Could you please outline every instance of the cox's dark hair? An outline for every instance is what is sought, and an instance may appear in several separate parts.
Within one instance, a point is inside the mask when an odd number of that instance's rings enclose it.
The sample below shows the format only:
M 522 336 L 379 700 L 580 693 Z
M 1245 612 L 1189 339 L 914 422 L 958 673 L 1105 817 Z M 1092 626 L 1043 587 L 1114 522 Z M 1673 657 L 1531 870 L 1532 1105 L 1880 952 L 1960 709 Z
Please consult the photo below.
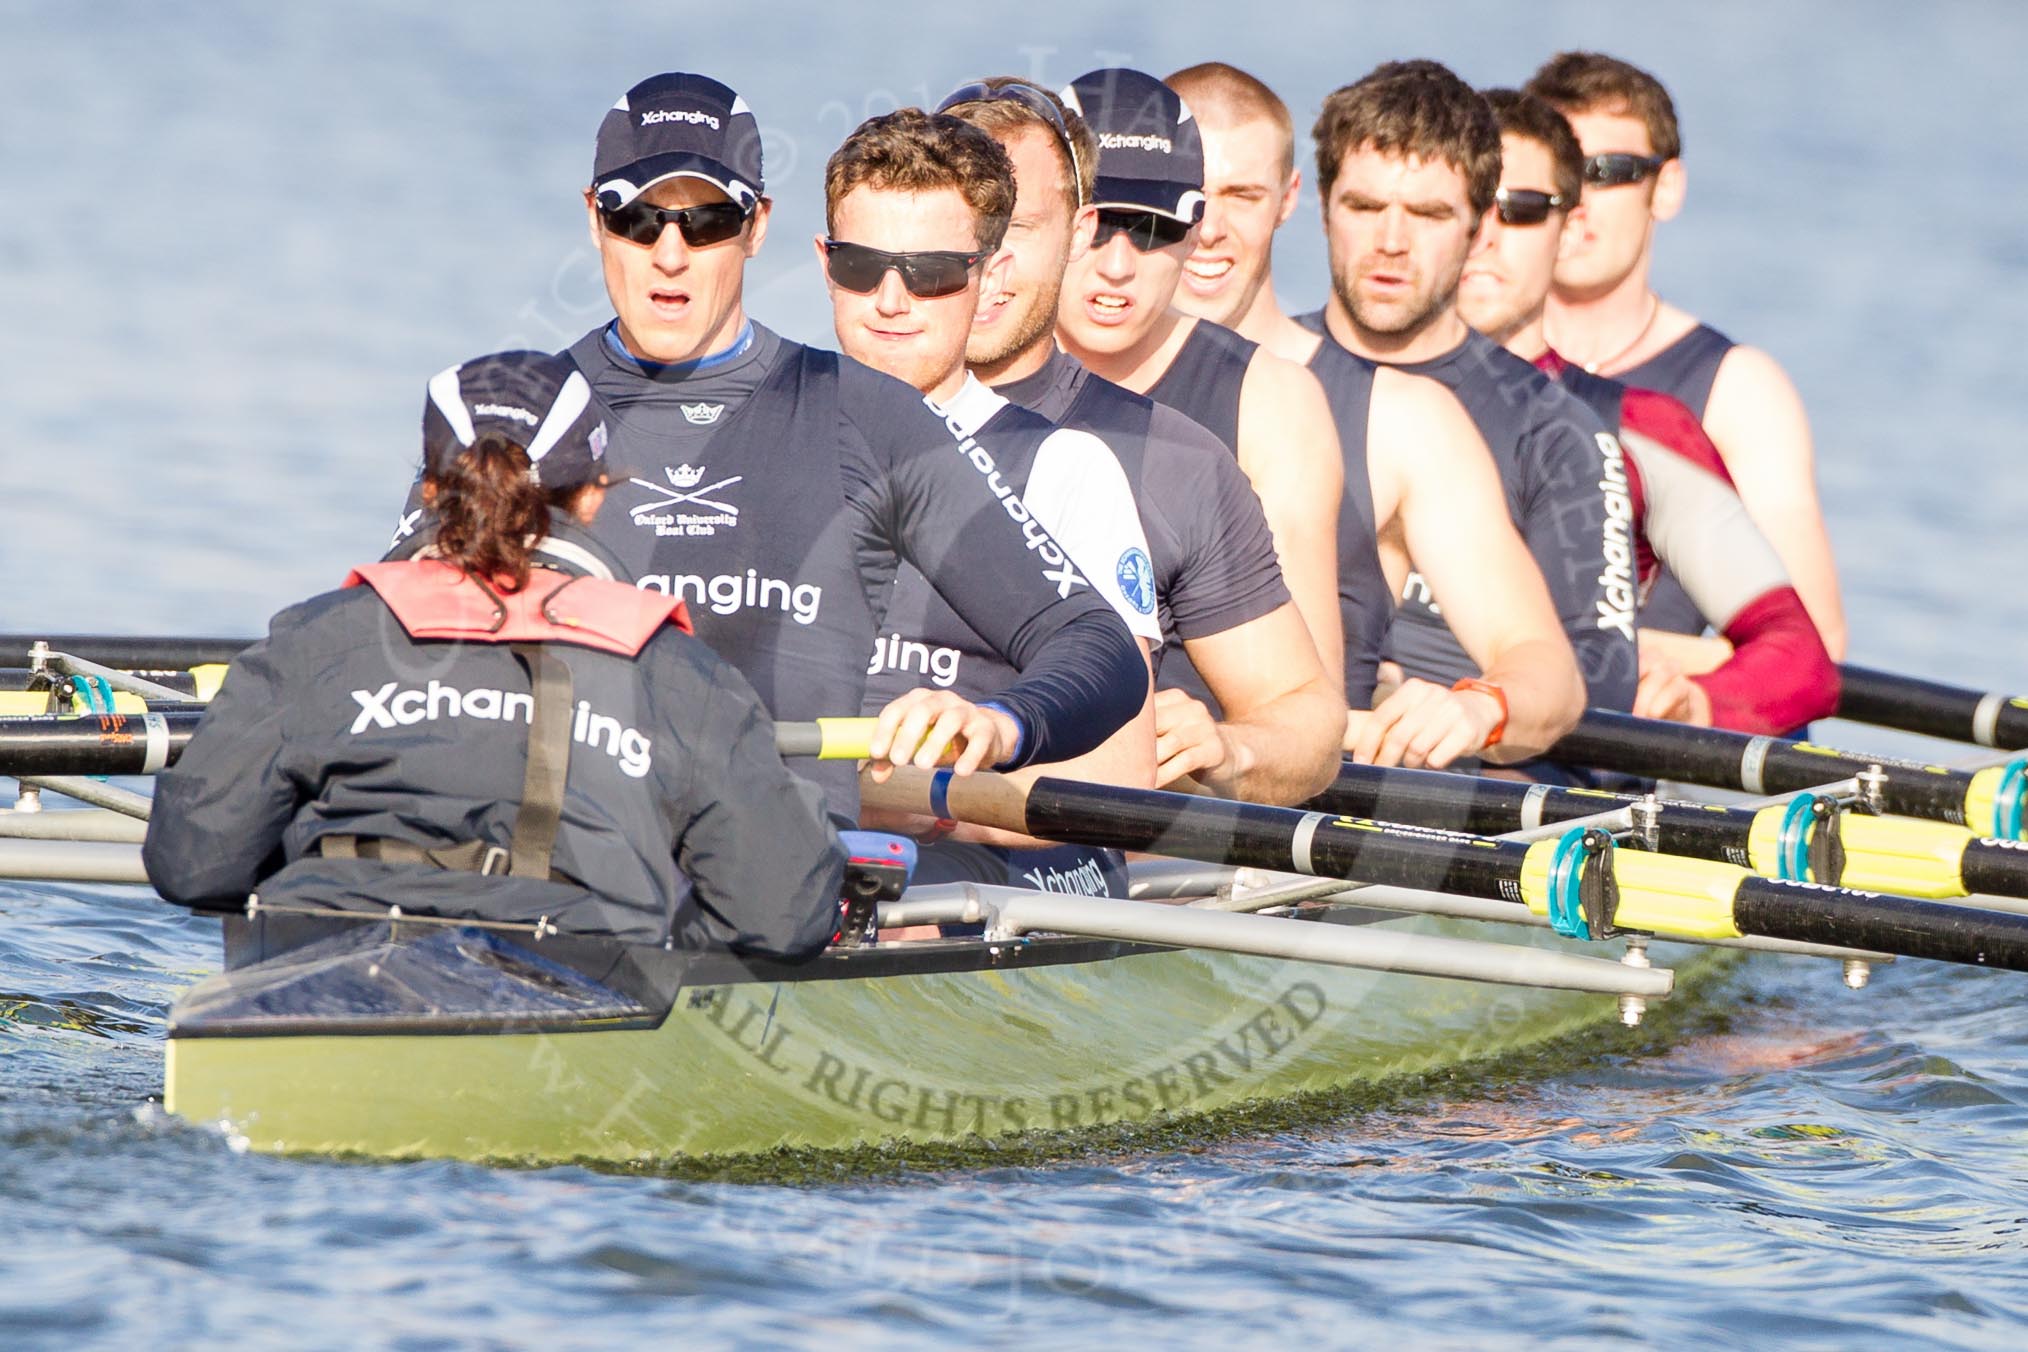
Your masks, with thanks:
M 584 486 L 545 489 L 530 476 L 531 463 L 524 448 L 505 437 L 487 434 L 459 453 L 446 472 L 425 474 L 425 485 L 434 487 L 433 507 L 439 522 L 434 544 L 440 557 L 485 584 L 504 591 L 518 591 L 528 584 L 533 547 L 549 534 L 551 510 L 568 510 Z

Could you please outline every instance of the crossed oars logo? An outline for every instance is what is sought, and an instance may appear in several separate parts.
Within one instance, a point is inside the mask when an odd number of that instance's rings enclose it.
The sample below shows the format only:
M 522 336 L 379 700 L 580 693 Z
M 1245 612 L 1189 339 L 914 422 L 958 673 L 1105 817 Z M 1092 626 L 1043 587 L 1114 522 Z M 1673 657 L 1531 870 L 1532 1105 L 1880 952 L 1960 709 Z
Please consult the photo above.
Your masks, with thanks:
M 677 506 L 694 506 L 719 512 L 737 518 L 737 506 L 706 496 L 741 482 L 743 475 L 730 476 L 697 488 L 705 473 L 704 467 L 685 464 L 675 467 L 665 467 L 664 473 L 669 482 L 668 486 L 637 477 L 631 478 L 631 482 L 663 496 L 630 509 L 631 516 L 638 522 L 643 516 Z

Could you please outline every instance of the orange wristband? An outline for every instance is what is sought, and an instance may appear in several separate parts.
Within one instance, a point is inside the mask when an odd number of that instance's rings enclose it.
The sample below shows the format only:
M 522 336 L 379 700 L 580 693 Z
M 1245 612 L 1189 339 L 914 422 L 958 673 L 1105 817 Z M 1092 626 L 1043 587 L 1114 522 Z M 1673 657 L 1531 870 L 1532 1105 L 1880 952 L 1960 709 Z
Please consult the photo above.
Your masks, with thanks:
M 1493 747 L 1501 741 L 1508 722 L 1509 710 L 1507 697 L 1501 686 L 1478 678 L 1466 677 L 1457 680 L 1450 689 L 1454 691 L 1475 691 L 1493 698 L 1497 702 L 1500 711 L 1499 718 L 1483 744 L 1484 747 Z

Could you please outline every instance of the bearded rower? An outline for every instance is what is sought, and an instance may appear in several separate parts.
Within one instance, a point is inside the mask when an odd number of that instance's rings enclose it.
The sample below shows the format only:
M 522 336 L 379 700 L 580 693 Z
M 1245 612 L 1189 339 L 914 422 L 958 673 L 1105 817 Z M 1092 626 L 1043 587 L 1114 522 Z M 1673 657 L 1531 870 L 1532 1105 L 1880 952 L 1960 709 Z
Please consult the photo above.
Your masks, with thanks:
M 1208 63 L 1179 72 L 1168 81 L 1190 102 L 1205 150 L 1206 211 L 1175 300 L 1178 307 L 1232 328 L 1317 374 L 1330 401 L 1345 467 L 1339 527 L 1340 591 L 1348 698 L 1353 707 L 1344 748 L 1363 762 L 1442 766 L 1463 755 L 1502 761 L 1536 754 L 1575 724 L 1584 704 L 1584 685 L 1542 575 L 1510 516 L 1500 477 L 1484 441 L 1457 397 L 1435 380 L 1361 360 L 1284 314 L 1273 285 L 1273 236 L 1295 211 L 1302 178 L 1295 164 L 1292 120 L 1283 101 L 1258 79 L 1227 64 Z M 1376 675 L 1400 595 L 1414 573 L 1425 584 L 1492 695 L 1463 680 L 1461 689 L 1411 676 L 1372 708 Z
M 1585 208 L 1579 196 L 1584 157 L 1566 120 L 1544 101 L 1514 90 L 1494 90 L 1486 94 L 1502 131 L 1501 185 L 1496 206 L 1465 268 L 1459 292 L 1459 311 L 1472 326 L 1567 385 L 1616 429 L 1627 459 L 1623 475 L 1630 535 L 1622 545 L 1646 592 L 1665 565 L 1698 608 L 1697 625 L 1711 624 L 1731 646 L 1729 658 L 1709 672 L 1687 674 L 1644 645 L 1642 678 L 1634 714 L 1757 733 L 1784 734 L 1836 710 L 1838 673 L 1781 563 L 1724 476 L 1724 463 L 1688 409 L 1671 397 L 1585 372 L 1560 358 L 1543 337 L 1543 316 L 1558 258 L 1579 230 Z

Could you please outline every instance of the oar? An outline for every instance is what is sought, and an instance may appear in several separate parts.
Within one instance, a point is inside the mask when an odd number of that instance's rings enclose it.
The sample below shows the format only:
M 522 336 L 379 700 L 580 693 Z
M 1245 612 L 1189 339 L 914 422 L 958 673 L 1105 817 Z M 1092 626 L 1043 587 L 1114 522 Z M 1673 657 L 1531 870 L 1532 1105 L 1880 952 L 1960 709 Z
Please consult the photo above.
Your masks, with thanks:
M 200 690 L 198 678 L 188 669 L 141 670 L 150 681 L 192 698 L 205 698 L 211 692 Z M 44 693 L 48 677 L 27 667 L 0 666 L 0 693 L 25 692 Z
M 28 663 L 31 650 L 39 643 L 48 649 L 114 668 L 128 670 L 188 670 L 195 666 L 228 664 L 255 640 L 250 638 L 11 634 L 0 636 L 0 661 L 9 666 Z
M 185 707 L 130 715 L 0 717 L 0 776 L 142 775 L 155 773 L 175 762 L 198 725 L 203 710 Z M 823 718 L 812 722 L 776 724 L 777 746 L 783 756 L 836 760 L 865 759 L 874 723 L 872 718 Z
M 1846 664 L 1840 668 L 1841 692 L 1837 715 L 1842 718 L 2005 750 L 2028 749 L 2028 697 L 1986 692 Z
M 1209 862 L 1440 891 L 1524 904 L 1566 935 L 1588 939 L 1627 929 L 1702 940 L 1755 935 L 2028 971 L 2028 917 L 1759 877 L 1731 864 L 1613 848 L 1604 832 L 1573 830 L 1563 838 L 1527 844 L 1211 798 L 1042 778 L 1027 786 L 989 772 L 963 777 L 903 767 L 881 785 L 862 775 L 861 796 L 868 805 L 955 819 L 1072 843 L 1159 852 Z
M 1318 810 L 1483 834 L 1498 834 L 1589 817 L 1617 809 L 1632 809 L 1641 844 L 1656 851 L 1740 864 L 1766 876 L 1929 898 L 1960 897 L 1972 893 L 2028 898 L 2028 851 L 2017 844 L 1979 837 L 1962 827 L 1903 817 L 1838 813 L 1830 801 L 1804 791 L 1785 804 L 1755 809 L 1643 799 L 1640 795 L 1555 787 L 1441 772 L 1381 768 L 1346 761 L 1333 784 L 1305 806 Z
M 1976 834 L 2010 841 L 2024 839 L 2024 804 L 2028 804 L 2028 756 L 1973 772 L 1780 739 L 1639 718 L 1591 709 L 1576 728 L 1546 754 L 1554 760 L 1761 794 L 1797 792 L 1848 777 L 1857 779 L 1863 800 L 1876 811 L 1967 826 Z

